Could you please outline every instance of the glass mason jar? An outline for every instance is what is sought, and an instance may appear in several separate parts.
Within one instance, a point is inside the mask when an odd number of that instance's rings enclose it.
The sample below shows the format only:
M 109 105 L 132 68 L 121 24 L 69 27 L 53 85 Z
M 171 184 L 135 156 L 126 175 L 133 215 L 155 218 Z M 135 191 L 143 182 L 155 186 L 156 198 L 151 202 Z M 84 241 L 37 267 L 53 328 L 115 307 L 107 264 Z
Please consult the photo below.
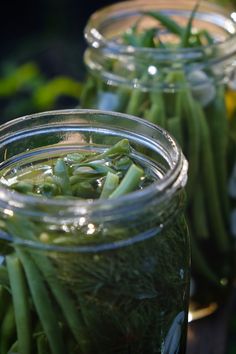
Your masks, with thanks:
M 227 298 L 233 277 L 233 241 L 230 217 L 233 200 L 236 194 L 235 182 L 229 194 L 228 184 L 236 157 L 236 95 L 235 90 L 236 26 L 234 13 L 231 18 L 228 13 L 218 6 L 209 3 L 201 2 L 194 14 L 192 24 L 192 33 L 197 35 L 206 36 L 206 45 L 178 48 L 176 44 L 179 40 L 175 32 L 177 26 L 187 26 L 196 2 L 189 0 L 179 2 L 168 0 L 152 1 L 140 0 L 122 2 L 97 11 L 90 18 L 85 29 L 85 35 L 88 45 L 84 58 L 88 73 L 81 101 L 81 106 L 100 109 L 105 109 L 133 114 L 146 119 L 166 129 L 176 138 L 189 162 L 189 174 L 187 188 L 187 201 L 186 212 L 192 243 L 191 314 L 193 318 L 199 318 L 211 313 Z M 154 27 L 154 41 L 159 41 L 159 47 L 140 47 L 132 36 L 135 29 L 140 34 L 144 29 L 152 33 Z M 177 23 L 174 29 L 165 21 L 149 16 L 149 12 L 157 12 L 163 16 L 167 16 Z M 129 45 L 124 43 L 128 35 Z M 165 23 L 170 27 L 164 28 Z
M 37 114 L 20 118 L 7 123 L 0 128 L 0 169 L 1 173 L 0 200 L 1 252 L 4 257 L 0 270 L 0 347 L 5 354 L 10 350 L 21 354 L 110 353 L 185 353 L 185 347 L 190 275 L 188 232 L 183 214 L 185 198 L 184 188 L 187 177 L 187 162 L 179 147 L 166 131 L 132 116 L 117 113 L 87 110 L 65 110 Z M 38 167 L 59 156 L 77 151 L 102 151 L 124 138 L 128 138 L 132 148 L 132 155 L 153 177 L 153 182 L 139 190 L 115 199 L 79 199 L 68 197 L 56 199 L 23 194 L 6 187 L 6 181 L 11 181 L 30 167 L 33 176 Z

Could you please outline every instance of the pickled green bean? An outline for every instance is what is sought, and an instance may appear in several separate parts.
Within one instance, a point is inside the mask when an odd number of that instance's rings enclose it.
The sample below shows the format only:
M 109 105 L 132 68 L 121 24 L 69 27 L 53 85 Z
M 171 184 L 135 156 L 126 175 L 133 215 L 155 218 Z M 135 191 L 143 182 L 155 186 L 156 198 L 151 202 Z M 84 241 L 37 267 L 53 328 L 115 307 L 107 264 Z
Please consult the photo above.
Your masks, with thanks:
M 37 354 L 50 354 L 50 351 L 48 341 L 46 336 L 44 335 L 46 334 L 40 334 L 39 336 L 38 334 L 37 341 Z
M 0 284 L 5 287 L 8 288 L 9 288 L 9 278 L 7 270 L 5 266 L 3 265 L 1 265 L 0 268 Z
M 64 345 L 58 319 L 52 305 L 48 291 L 45 285 L 44 280 L 39 271 L 34 264 L 31 258 L 23 251 L 17 247 L 16 252 L 22 264 L 24 269 L 31 294 L 36 310 L 48 339 L 52 353 L 55 354 L 65 354 L 66 351 Z
M 189 41 L 191 34 L 193 20 L 195 16 L 200 3 L 200 0 L 199 0 L 194 7 L 190 16 L 187 24 L 181 36 L 181 42 L 180 46 L 184 48 L 187 47 L 189 47 L 190 44 Z
M 225 224 L 228 228 L 229 224 L 229 210 L 230 210 L 228 193 L 227 186 L 228 175 L 227 166 L 228 141 L 229 129 L 226 109 L 224 101 L 224 90 L 218 89 L 215 97 L 213 101 L 207 106 L 206 111 L 207 121 L 209 128 L 210 137 L 213 154 L 215 173 L 216 178 L 217 182 L 217 188 Z
M 1 281 L 0 284 L 0 322 L 1 324 L 5 315 L 6 309 L 10 300 L 10 295 L 9 293 L 4 286 L 4 285 L 1 284 Z
M 136 190 L 140 182 L 140 178 L 144 175 L 144 171 L 139 167 L 133 164 L 134 165 L 131 165 L 121 182 L 114 191 L 110 194 L 109 198 L 116 198 L 133 191 Z
M 13 347 L 15 342 L 20 353 L 29 354 L 37 347 L 38 353 L 46 351 L 48 344 L 50 348 L 49 353 L 56 354 L 64 353 L 70 348 L 77 353 L 86 354 L 94 351 L 91 335 L 83 317 L 83 310 L 79 298 L 71 297 L 71 292 L 65 288 L 58 277 L 54 256 L 42 255 L 35 250 L 29 253 L 19 246 L 15 245 L 14 252 L 6 257 L 6 265 L 1 266 L 3 283 L 7 285 L 12 294 L 12 301 L 9 293 L 10 303 L 13 305 L 15 320 L 13 328 L 16 334 L 12 333 L 12 342 L 6 338 L 2 345 L 4 349 Z M 133 162 L 130 145 L 128 139 L 122 139 L 113 146 L 98 152 L 81 153 L 78 159 L 75 152 L 73 156 L 67 155 L 63 157 L 55 158 L 53 162 L 48 164 L 50 173 L 46 173 L 45 182 L 43 182 L 44 174 L 42 180 L 34 172 L 31 188 L 23 189 L 19 188 L 18 192 L 33 193 L 50 197 L 72 197 L 76 197 L 75 189 L 86 185 L 90 191 L 95 187 L 98 198 L 115 198 L 140 188 L 140 184 L 145 177 L 144 170 Z M 7 232 L 17 239 L 21 238 L 25 241 L 37 242 L 39 237 L 44 242 L 53 242 L 53 238 L 58 240 L 58 235 L 47 237 L 39 225 L 26 218 L 13 215 L 5 221 L 5 228 Z M 96 184 L 92 185 L 99 176 L 103 187 L 96 187 Z M 34 329 L 32 325 L 37 320 L 42 333 Z M 13 188 L 17 191 L 17 184 L 25 181 L 20 179 L 13 183 Z M 95 179 L 89 177 L 89 170 L 85 174 L 85 169 L 90 169 Z M 50 185 L 55 186 L 56 183 L 58 187 L 50 189 Z M 79 198 L 83 194 L 80 189 Z M 22 176 L 28 178 L 27 173 Z M 3 334 L 5 337 L 6 329 Z
M 61 191 L 64 196 L 65 195 L 70 195 L 72 194 L 70 186 L 70 182 L 69 178 L 68 169 L 63 159 L 59 158 L 60 159 L 57 159 L 54 169 L 55 178 L 54 179 L 55 183 L 60 185 Z
M 12 295 L 16 326 L 18 342 L 18 349 L 20 353 L 29 354 L 31 353 L 31 340 L 32 342 L 31 333 L 31 326 L 30 305 L 28 301 L 28 293 L 25 278 L 21 264 L 18 258 L 13 254 L 6 257 L 7 268 L 9 276 Z
M 195 103 L 192 97 L 190 92 L 186 90 L 182 90 L 178 95 L 179 103 L 178 101 L 179 107 L 177 111 L 178 116 L 181 117 L 181 122 L 182 130 L 184 129 L 186 132 L 187 139 L 183 139 L 183 149 L 185 153 L 187 158 L 190 162 L 189 167 L 188 181 L 186 190 L 188 195 L 188 204 L 193 197 L 196 183 L 198 176 L 199 167 L 200 159 L 200 147 L 202 143 L 200 139 L 200 126 L 198 114 L 195 107 Z M 183 131 L 183 136 L 185 135 Z
M 183 27 L 182 27 L 175 21 L 168 16 L 167 17 L 164 13 L 155 11 L 143 11 L 142 14 L 143 15 L 149 16 L 157 20 L 158 21 L 167 29 L 172 33 L 173 33 L 179 36 L 182 36 L 184 31 Z
M 118 175 L 114 174 L 115 173 L 108 172 L 106 178 L 105 183 L 104 183 L 102 191 L 100 195 L 100 198 L 108 198 L 118 186 L 119 182 L 119 178 Z
M 72 299 L 69 294 L 60 283 L 58 279 L 55 271 L 50 262 L 47 258 L 42 256 L 35 253 L 32 256 L 32 258 L 44 277 L 49 286 L 51 291 L 62 310 L 64 316 L 76 340 L 79 345 L 81 353 L 85 353 L 89 352 L 90 341 L 88 333 L 87 333 L 80 313 L 77 309 Z
M 166 120 L 166 115 L 164 101 L 161 92 L 152 92 L 150 95 L 150 107 L 145 113 L 145 118 L 151 122 L 155 124 L 159 125 L 164 128 L 166 128 L 167 123 Z
M 14 310 L 12 302 L 10 302 L 7 307 L 4 318 L 3 319 L 1 324 L 0 325 L 0 354 L 6 354 L 8 350 L 12 344 L 12 340 L 16 331 L 15 322 Z
M 194 237 L 191 231 L 190 230 L 191 248 L 191 256 L 195 266 L 194 271 L 201 275 L 208 281 L 214 285 L 217 286 L 221 286 L 220 281 L 220 279 L 216 273 L 212 270 L 207 262 L 207 261 Z
M 201 183 L 197 183 L 195 187 L 195 191 L 194 196 L 192 203 L 191 218 L 194 231 L 194 234 L 199 240 L 204 239 L 206 240 L 209 239 L 210 235 L 209 227 L 207 217 L 206 203 L 204 195 L 203 188 Z
M 215 241 L 219 248 L 222 252 L 226 252 L 229 250 L 230 246 L 229 238 L 227 233 L 225 227 L 221 210 L 221 206 L 218 193 L 215 173 L 214 166 L 214 160 L 212 150 L 210 143 L 210 135 L 206 120 L 204 115 L 200 107 L 196 103 L 196 109 L 198 113 L 201 135 L 201 170 L 203 181 L 203 190 L 204 190 L 207 209 L 207 213 L 211 227 L 212 237 L 214 237 Z

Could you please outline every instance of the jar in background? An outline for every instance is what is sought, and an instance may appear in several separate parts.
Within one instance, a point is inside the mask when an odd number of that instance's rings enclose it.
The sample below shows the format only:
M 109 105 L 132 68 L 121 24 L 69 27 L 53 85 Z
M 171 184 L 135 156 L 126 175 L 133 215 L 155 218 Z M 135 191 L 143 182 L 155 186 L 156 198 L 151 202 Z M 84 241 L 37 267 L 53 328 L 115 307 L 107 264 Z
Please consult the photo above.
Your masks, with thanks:
M 133 114 L 150 121 L 164 128 L 175 136 L 189 162 L 189 175 L 187 187 L 187 205 L 186 210 L 192 243 L 192 272 L 190 318 L 201 318 L 213 312 L 227 299 L 232 284 L 233 274 L 233 241 L 230 217 L 235 190 L 229 191 L 228 185 L 235 161 L 236 139 L 235 91 L 236 28 L 235 17 L 217 5 L 202 2 L 195 8 L 195 1 L 188 0 L 179 2 L 170 0 L 150 1 L 139 0 L 122 2 L 97 11 L 91 16 L 85 29 L 85 35 L 88 45 L 84 59 L 89 74 L 81 100 L 81 107 L 105 109 Z M 140 35 L 145 29 L 147 36 Z M 191 23 L 192 32 L 188 29 Z M 135 38 L 134 33 L 140 36 Z
M 185 198 L 184 188 L 187 178 L 187 162 L 179 147 L 167 132 L 147 122 L 125 114 L 85 110 L 72 110 L 41 113 L 13 120 L 0 127 L 0 172 L 1 176 L 0 195 L 0 232 L 1 244 L 0 253 L 4 254 L 4 260 L 0 268 L 5 277 L 0 277 L 0 314 L 1 318 L 0 345 L 2 352 L 18 352 L 22 354 L 109 353 L 175 353 L 183 354 L 185 350 L 189 293 L 190 253 L 187 229 L 183 214 Z M 103 151 L 124 138 L 128 138 L 132 148 L 132 158 L 138 161 L 153 178 L 153 182 L 141 189 L 115 199 L 79 199 L 68 196 L 61 198 L 22 194 L 5 186 L 30 169 L 30 178 L 36 178 L 36 172 L 48 165 L 57 157 L 80 151 Z M 6 332 L 4 323 L 11 317 L 11 325 Z

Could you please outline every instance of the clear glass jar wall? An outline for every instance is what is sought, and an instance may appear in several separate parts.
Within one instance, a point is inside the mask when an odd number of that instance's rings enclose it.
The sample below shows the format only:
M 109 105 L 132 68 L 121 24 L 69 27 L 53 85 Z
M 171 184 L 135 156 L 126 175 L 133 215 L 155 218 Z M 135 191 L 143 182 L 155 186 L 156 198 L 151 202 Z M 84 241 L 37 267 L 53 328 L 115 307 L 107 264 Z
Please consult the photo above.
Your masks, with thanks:
M 2 258 L 0 269 L 0 353 L 16 352 L 20 354 L 111 353 L 185 353 L 185 346 L 189 290 L 190 256 L 188 235 L 183 213 L 185 198 L 184 188 L 187 177 L 187 162 L 177 144 L 165 131 L 133 117 L 115 113 L 81 110 L 49 112 L 20 118 L 0 127 L 0 172 L 1 176 L 0 195 L 0 251 Z M 151 184 L 141 189 L 116 199 L 78 199 L 67 196 L 63 198 L 48 198 L 32 195 L 26 195 L 6 187 L 6 181 L 12 182 L 19 175 L 24 175 L 25 171 L 31 171 L 30 178 L 35 178 L 38 169 L 53 162 L 56 157 L 79 151 L 103 151 L 124 138 L 128 138 L 132 148 L 132 158 L 139 161 L 154 178 Z
M 233 277 L 233 230 L 231 214 L 235 204 L 236 191 L 233 174 L 233 168 L 236 158 L 236 110 L 235 87 L 236 31 L 235 17 L 220 7 L 203 1 L 196 9 L 194 1 L 140 1 L 119 3 L 101 10 L 92 15 L 85 29 L 85 36 L 89 46 L 85 53 L 84 59 L 88 70 L 88 76 L 81 102 L 82 107 L 94 107 L 124 112 L 137 115 L 163 127 L 173 134 L 180 144 L 189 162 L 189 175 L 187 189 L 187 215 L 192 243 L 192 277 L 190 314 L 195 318 L 202 317 L 216 310 L 227 298 Z

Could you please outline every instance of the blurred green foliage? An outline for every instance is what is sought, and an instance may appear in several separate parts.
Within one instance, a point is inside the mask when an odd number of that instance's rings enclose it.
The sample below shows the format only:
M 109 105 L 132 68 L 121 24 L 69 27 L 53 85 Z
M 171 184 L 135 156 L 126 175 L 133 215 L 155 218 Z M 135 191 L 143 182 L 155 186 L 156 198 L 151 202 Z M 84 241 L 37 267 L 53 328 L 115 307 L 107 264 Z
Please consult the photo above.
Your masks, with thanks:
M 0 77 L 0 123 L 16 117 L 45 110 L 74 107 L 78 104 L 81 91 L 81 83 L 71 77 L 65 76 L 56 76 L 52 78 L 49 78 L 45 75 L 36 62 L 28 62 L 18 66 L 16 65 L 5 65 L 2 69 L 2 74 Z

